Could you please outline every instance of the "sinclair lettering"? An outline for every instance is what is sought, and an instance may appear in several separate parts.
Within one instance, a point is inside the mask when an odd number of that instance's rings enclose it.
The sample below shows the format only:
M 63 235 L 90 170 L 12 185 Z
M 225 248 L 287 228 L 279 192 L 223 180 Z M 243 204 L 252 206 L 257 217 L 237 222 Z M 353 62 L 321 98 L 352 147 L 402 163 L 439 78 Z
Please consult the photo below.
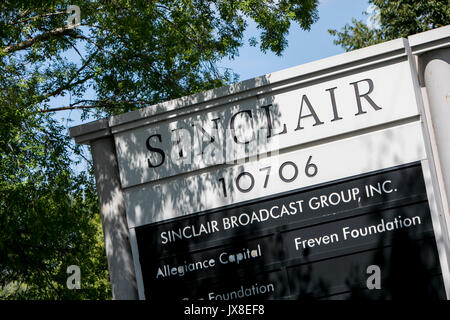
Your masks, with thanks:
M 326 89 L 323 94 L 327 96 L 328 105 L 314 105 L 311 98 L 306 94 L 299 96 L 298 105 L 291 107 L 298 109 L 297 117 L 292 117 L 292 122 L 274 125 L 273 104 L 260 106 L 261 113 L 259 115 L 257 110 L 245 109 L 235 113 L 231 116 L 228 124 L 224 126 L 221 118 L 211 119 L 211 127 L 208 129 L 195 123 L 190 124 L 194 129 L 194 138 L 188 128 L 179 127 L 171 129 L 171 143 L 169 147 L 177 147 L 170 150 L 165 149 L 162 135 L 158 133 L 148 136 L 145 141 L 145 146 L 151 156 L 147 158 L 147 167 L 152 168 L 158 168 L 166 162 L 168 157 L 172 156 L 172 161 L 176 163 L 180 161 L 187 164 L 191 163 L 193 141 L 200 140 L 200 154 L 204 161 L 208 156 L 214 162 L 209 165 L 223 163 L 240 158 L 236 154 L 236 149 L 233 149 L 233 144 L 244 145 L 255 143 L 255 149 L 259 151 L 271 139 L 286 134 L 291 131 L 300 133 L 308 127 L 315 127 L 342 120 L 343 116 L 340 112 L 336 95 L 339 87 L 335 86 Z M 354 108 L 353 117 L 362 116 L 370 111 L 379 111 L 383 108 L 370 96 L 374 89 L 374 81 L 368 78 L 348 83 L 353 87 L 354 95 Z M 255 118 L 259 118 L 263 115 L 265 125 L 257 128 L 252 122 Z M 237 120 L 241 128 L 244 123 L 248 128 L 255 128 L 251 134 L 241 133 L 246 130 L 237 127 Z M 323 110 L 328 107 L 328 117 L 319 116 L 318 109 Z M 246 148 L 244 155 L 252 155 L 257 154 Z M 226 139 L 219 139 L 220 130 Z M 346 107 L 348 107 L 348 101 L 346 101 Z

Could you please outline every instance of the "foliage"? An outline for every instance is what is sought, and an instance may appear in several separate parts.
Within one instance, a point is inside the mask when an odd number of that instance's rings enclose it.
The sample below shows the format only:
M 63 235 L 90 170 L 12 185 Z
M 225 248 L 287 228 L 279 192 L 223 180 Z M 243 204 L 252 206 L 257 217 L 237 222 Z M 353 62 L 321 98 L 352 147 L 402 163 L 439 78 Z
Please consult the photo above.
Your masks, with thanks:
M 68 16 L 65 11 L 70 1 L 22 1 L 5 1 L 0 6 L 0 40 L 3 44 L 3 54 L 14 54 L 15 64 L 23 66 L 24 76 L 31 81 L 34 77 L 36 84 L 35 89 L 36 101 L 44 111 L 51 109 L 47 102 L 50 97 L 71 93 L 74 100 L 67 108 L 81 108 L 87 112 L 115 114 L 227 84 L 236 78 L 229 70 L 221 71 L 215 63 L 225 57 L 233 58 L 237 55 L 248 20 L 253 18 L 261 32 L 259 46 L 262 51 L 270 50 L 280 55 L 287 44 L 285 39 L 292 21 L 296 22 L 305 30 L 317 19 L 317 0 L 172 0 L 160 1 L 136 0 L 131 3 L 127 0 L 95 1 L 77 1 L 81 11 L 81 26 L 73 29 L 64 27 Z M 78 54 L 79 63 L 70 60 L 63 54 L 73 48 Z M 88 87 L 96 91 L 96 99 L 87 99 L 84 95 Z M 256 46 L 256 38 L 251 42 Z
M 351 25 L 347 24 L 341 31 L 333 30 L 329 30 L 330 34 L 336 37 L 334 43 L 341 46 L 349 51 L 365 47 L 385 41 L 407 36 L 440 27 L 450 24 L 450 4 L 448 0 L 399 0 L 395 1 L 383 0 L 369 0 L 369 3 L 376 8 L 375 18 L 376 22 L 374 26 L 353 18 Z
M 81 10 L 81 25 L 75 28 L 67 26 L 69 1 L 8 0 L 0 2 L 0 124 L 0 277 L 0 298 L 19 299 L 102 299 L 111 297 L 97 201 L 92 173 L 73 169 L 85 156 L 82 149 L 74 144 L 66 135 L 66 128 L 54 120 L 53 114 L 59 110 L 82 109 L 84 118 L 116 114 L 223 85 L 237 78 L 229 69 L 222 70 L 215 65 L 221 58 L 237 56 L 248 20 L 254 20 L 261 31 L 259 40 L 253 38 L 251 44 L 258 45 L 262 51 L 272 51 L 280 55 L 287 44 L 285 38 L 292 22 L 296 22 L 305 30 L 317 19 L 317 0 L 196 0 L 136 1 L 120 0 L 76 1 Z M 73 264 L 81 267 L 81 290 L 66 289 L 67 267 Z M 55 98 L 71 96 L 70 105 L 55 106 Z
M 0 239 L 0 297 L 17 299 L 26 298 L 37 299 L 106 298 L 111 294 L 107 279 L 106 264 L 97 204 L 92 180 L 84 174 L 74 175 L 70 166 L 69 151 L 65 148 L 68 138 L 58 134 L 62 129 L 50 118 L 45 124 L 30 116 L 23 121 L 21 126 L 10 126 L 9 135 L 1 135 L 0 144 L 1 155 L 0 166 L 0 223 L 2 229 Z M 82 290 L 70 290 L 66 289 L 67 267 L 74 264 L 81 267 Z M 3 120 L 5 116 L 4 112 L 0 112 L 2 123 L 8 125 Z

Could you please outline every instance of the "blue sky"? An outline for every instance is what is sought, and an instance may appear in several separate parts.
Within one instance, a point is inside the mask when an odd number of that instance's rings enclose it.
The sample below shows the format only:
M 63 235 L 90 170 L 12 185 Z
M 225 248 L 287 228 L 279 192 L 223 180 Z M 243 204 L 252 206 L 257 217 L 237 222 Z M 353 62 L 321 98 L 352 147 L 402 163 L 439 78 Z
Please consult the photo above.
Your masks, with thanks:
M 353 17 L 359 19 L 367 20 L 367 16 L 362 14 L 369 6 L 368 0 L 321 0 L 319 7 L 319 20 L 312 26 L 310 31 L 303 31 L 296 23 L 291 26 L 288 38 L 288 47 L 280 57 L 270 52 L 263 54 L 258 47 L 252 47 L 247 44 L 250 37 L 259 37 L 259 32 L 254 23 L 250 23 L 245 33 L 244 46 L 240 49 L 239 54 L 234 60 L 225 59 L 220 62 L 218 66 L 230 68 L 241 77 L 238 79 L 241 81 L 302 64 L 339 54 L 345 52 L 342 48 L 334 45 L 332 36 L 328 33 L 328 29 L 341 29 L 345 24 L 350 23 Z M 94 120 L 95 119 L 80 121 L 80 111 L 74 110 L 65 112 L 57 112 L 54 117 L 66 125 L 73 126 Z M 70 104 L 69 95 L 63 97 L 59 97 L 51 100 L 53 107 L 64 106 Z M 67 118 L 71 118 L 73 122 L 67 123 Z M 73 58 L 79 61 L 75 53 Z M 94 92 L 88 92 L 93 98 Z
M 232 61 L 225 59 L 221 62 L 221 66 L 231 68 L 240 75 L 240 80 L 245 80 L 276 71 L 339 54 L 345 52 L 342 48 L 333 44 L 333 37 L 328 33 L 328 29 L 336 29 L 340 30 L 346 23 L 350 23 L 353 17 L 366 21 L 368 17 L 362 14 L 369 6 L 368 0 L 321 0 L 319 7 L 319 20 L 312 26 L 310 31 L 304 31 L 296 24 L 292 24 L 288 38 L 288 47 L 281 57 L 271 53 L 263 53 L 259 51 L 259 48 L 246 45 L 240 49 L 240 55 Z M 255 24 L 251 23 L 246 31 L 247 36 L 244 43 L 248 44 L 248 38 L 260 34 Z

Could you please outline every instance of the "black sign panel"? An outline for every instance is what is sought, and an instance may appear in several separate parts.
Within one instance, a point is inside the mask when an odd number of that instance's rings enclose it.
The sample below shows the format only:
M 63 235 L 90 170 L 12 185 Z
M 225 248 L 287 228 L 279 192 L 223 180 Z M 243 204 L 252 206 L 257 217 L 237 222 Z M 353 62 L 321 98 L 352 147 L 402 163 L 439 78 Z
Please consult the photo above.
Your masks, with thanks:
M 253 299 L 368 299 L 428 298 L 445 299 L 445 292 L 421 166 L 418 163 L 367 174 L 267 198 L 257 199 L 251 202 L 135 228 L 146 299 L 195 299 L 218 300 Z M 369 289 L 366 282 L 370 276 L 379 278 L 377 288 Z

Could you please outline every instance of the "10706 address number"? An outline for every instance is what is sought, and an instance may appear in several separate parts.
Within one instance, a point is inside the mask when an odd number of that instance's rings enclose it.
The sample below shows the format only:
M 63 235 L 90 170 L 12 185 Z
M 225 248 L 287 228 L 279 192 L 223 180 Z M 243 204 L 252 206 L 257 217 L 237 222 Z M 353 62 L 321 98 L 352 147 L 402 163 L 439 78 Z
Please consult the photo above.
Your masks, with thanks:
M 299 172 L 298 166 L 294 162 L 290 161 L 284 161 L 280 166 L 278 170 L 278 174 L 281 180 L 286 183 L 290 183 L 294 181 L 298 178 Z M 250 172 L 244 171 L 237 175 L 233 182 L 237 190 L 242 193 L 246 193 L 251 192 L 255 185 L 255 178 Z M 304 168 L 304 172 L 306 176 L 310 178 L 316 176 L 318 172 L 318 166 L 312 162 L 312 156 L 309 156 Z M 259 169 L 259 172 L 264 171 L 266 172 L 263 188 L 267 188 L 269 181 L 270 174 L 272 166 L 268 166 Z M 217 180 L 221 183 L 222 187 L 223 196 L 226 197 L 228 196 L 225 177 L 224 179 L 223 177 Z M 250 184 L 247 186 L 243 186 L 241 180 L 245 177 L 249 178 Z M 293 174 L 287 177 L 286 170 L 290 166 L 293 170 Z

